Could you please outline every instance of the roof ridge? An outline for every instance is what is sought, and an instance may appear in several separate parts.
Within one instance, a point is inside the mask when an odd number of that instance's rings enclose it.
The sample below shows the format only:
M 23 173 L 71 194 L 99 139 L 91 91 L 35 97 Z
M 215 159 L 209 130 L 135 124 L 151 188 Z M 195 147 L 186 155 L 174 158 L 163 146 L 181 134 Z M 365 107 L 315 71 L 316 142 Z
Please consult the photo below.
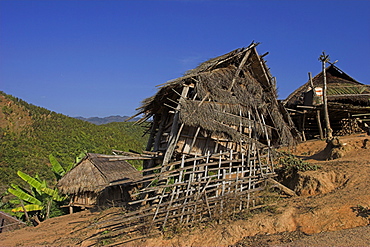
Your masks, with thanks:
M 106 183 L 109 183 L 108 179 L 106 175 L 104 173 L 100 168 L 99 165 L 97 165 L 94 161 L 95 157 L 97 159 L 101 158 L 102 159 L 106 159 L 102 157 L 98 157 L 98 155 L 94 153 L 89 153 L 87 154 L 88 158 L 86 159 L 89 159 L 91 163 L 95 166 L 100 173 L 104 179 Z

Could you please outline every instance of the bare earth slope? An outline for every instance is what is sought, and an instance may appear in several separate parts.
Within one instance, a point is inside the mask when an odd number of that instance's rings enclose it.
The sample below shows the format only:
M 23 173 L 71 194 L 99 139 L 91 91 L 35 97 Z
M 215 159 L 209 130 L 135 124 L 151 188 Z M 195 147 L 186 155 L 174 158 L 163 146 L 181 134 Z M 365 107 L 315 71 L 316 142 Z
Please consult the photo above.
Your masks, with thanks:
M 145 236 L 136 240 L 129 241 L 122 237 L 122 241 L 115 244 L 130 246 L 265 246 L 273 245 L 296 246 L 370 246 L 369 216 L 359 214 L 359 205 L 363 207 L 370 207 L 370 147 L 366 149 L 362 148 L 363 140 L 368 137 L 363 134 L 338 138 L 344 145 L 342 152 L 343 157 L 331 161 L 322 160 L 326 143 L 322 141 L 309 141 L 301 144 L 293 151 L 298 156 L 306 159 L 312 164 L 319 164 L 322 169 L 301 173 L 293 182 L 295 191 L 301 196 L 281 199 L 276 205 L 273 213 L 267 211 L 262 213 L 256 214 L 247 219 L 219 224 L 210 224 L 204 227 L 183 232 L 174 236 L 153 237 Z M 83 246 L 113 243 L 99 241 L 102 232 L 95 228 L 93 223 L 98 222 L 110 212 L 118 209 L 111 209 L 105 212 L 95 213 L 86 211 L 47 220 L 36 227 L 29 227 L 12 232 L 0 234 L 0 246 L 60 246 L 83 245 Z

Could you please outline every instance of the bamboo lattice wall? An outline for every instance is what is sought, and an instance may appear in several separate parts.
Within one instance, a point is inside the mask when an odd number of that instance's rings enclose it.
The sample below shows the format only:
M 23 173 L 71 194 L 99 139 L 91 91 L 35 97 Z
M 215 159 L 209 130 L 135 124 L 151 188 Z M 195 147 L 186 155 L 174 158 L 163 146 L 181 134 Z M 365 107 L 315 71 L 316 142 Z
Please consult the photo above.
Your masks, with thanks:
M 143 170 L 144 173 L 155 172 L 145 176 L 141 182 L 149 184 L 134 195 L 137 199 L 130 203 L 132 210 L 124 214 L 100 223 L 100 228 L 115 230 L 115 234 L 137 231 L 141 227 L 153 226 L 162 230 L 169 224 L 191 225 L 197 222 L 211 220 L 222 215 L 224 210 L 230 210 L 230 203 L 233 203 L 233 213 L 255 206 L 253 193 L 264 189 L 266 181 L 275 176 L 270 148 L 260 149 L 253 143 L 245 153 L 222 152 L 215 154 L 208 153 L 204 156 L 195 157 L 186 159 L 184 153 L 180 161 L 171 163 L 162 168 L 162 173 L 157 167 Z M 171 167 L 171 170 L 163 171 Z

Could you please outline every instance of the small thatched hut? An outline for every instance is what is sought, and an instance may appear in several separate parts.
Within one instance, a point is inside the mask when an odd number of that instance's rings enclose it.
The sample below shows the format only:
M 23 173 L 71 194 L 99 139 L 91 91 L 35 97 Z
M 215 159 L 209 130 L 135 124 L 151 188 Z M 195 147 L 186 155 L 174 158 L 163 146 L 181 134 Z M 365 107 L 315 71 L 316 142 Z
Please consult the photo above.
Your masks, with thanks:
M 111 160 L 103 155 L 91 153 L 88 153 L 76 166 L 62 177 L 58 183 L 58 187 L 61 192 L 71 196 L 70 206 L 89 207 L 107 205 L 107 203 L 112 203 L 123 204 L 131 200 L 129 192 L 132 188 L 130 184 L 135 181 L 141 179 L 141 174 L 129 163 L 123 160 Z
M 354 116 L 370 113 L 370 86 L 360 83 L 345 73 L 333 64 L 326 68 L 327 88 L 327 96 L 329 116 L 334 135 L 349 134 L 357 129 L 357 127 Z M 323 132 L 321 125 L 324 121 L 323 110 L 323 97 L 322 93 L 323 87 L 323 73 L 321 72 L 313 78 L 290 94 L 283 102 L 284 106 L 290 111 L 292 118 L 298 129 L 306 135 L 307 139 L 320 135 L 320 130 Z
M 10 215 L 0 211 L 0 233 L 5 232 L 12 231 L 26 226 L 26 223 L 25 223 L 18 219 Z

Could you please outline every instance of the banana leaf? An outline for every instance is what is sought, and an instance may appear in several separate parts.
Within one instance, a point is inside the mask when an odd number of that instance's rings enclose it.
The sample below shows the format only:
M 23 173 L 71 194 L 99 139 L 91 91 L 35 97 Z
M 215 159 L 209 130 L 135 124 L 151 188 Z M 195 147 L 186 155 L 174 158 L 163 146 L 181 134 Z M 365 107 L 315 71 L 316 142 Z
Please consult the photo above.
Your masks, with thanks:
M 43 188 L 42 191 L 43 192 L 48 195 L 52 197 L 53 200 L 58 201 L 62 201 L 66 199 L 67 197 L 60 196 L 57 189 L 52 189 L 45 187 L 47 188 Z
M 54 201 L 55 200 L 58 201 L 62 201 L 66 199 L 66 197 L 63 197 L 59 196 L 58 191 L 57 189 L 51 189 L 47 187 L 46 186 L 46 182 L 44 183 L 39 182 L 38 180 L 20 171 L 18 171 L 17 174 L 24 180 L 29 183 L 29 185 L 36 189 L 41 196 L 43 192 L 44 193 L 52 197 Z
M 9 203 L 14 204 L 19 204 L 22 202 L 18 199 L 11 199 L 10 198 Z
M 25 181 L 31 186 L 39 191 L 41 191 L 43 187 L 41 182 L 40 182 L 36 179 L 20 171 L 17 172 L 17 173 L 19 177 L 20 177 Z
M 16 190 L 22 192 L 27 193 L 25 194 L 30 194 L 31 196 L 36 198 L 36 194 L 33 188 L 31 186 L 31 191 L 29 191 L 15 184 L 11 184 L 10 186 Z
M 52 154 L 49 155 L 49 160 L 52 166 L 52 170 L 57 176 L 62 177 L 66 172 L 66 171 L 60 164 Z
M 8 192 L 14 195 L 20 199 L 25 201 L 29 203 L 40 205 L 43 203 L 36 198 L 28 194 L 21 190 L 11 189 L 13 188 L 8 188 Z
M 10 184 L 11 187 L 17 190 L 24 190 L 17 185 L 15 184 Z
M 3 212 L 11 215 L 12 211 L 12 209 L 1 209 L 2 213 Z
M 29 205 L 25 205 L 24 207 L 27 212 L 36 211 L 40 211 L 45 207 L 41 205 L 31 204 L 27 204 Z M 18 208 L 14 208 L 11 210 L 13 213 L 18 212 L 24 212 L 24 211 L 23 207 L 16 207 Z

